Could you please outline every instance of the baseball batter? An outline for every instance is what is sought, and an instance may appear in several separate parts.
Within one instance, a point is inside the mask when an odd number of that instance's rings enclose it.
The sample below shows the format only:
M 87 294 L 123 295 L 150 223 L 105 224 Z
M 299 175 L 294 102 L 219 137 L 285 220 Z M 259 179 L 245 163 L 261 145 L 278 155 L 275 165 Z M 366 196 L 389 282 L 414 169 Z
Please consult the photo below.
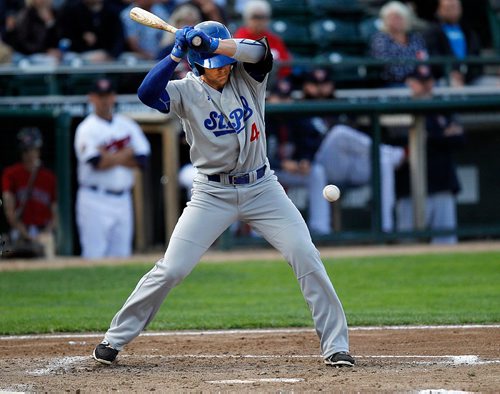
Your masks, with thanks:
M 233 39 L 225 26 L 217 22 L 209 21 L 178 30 L 176 34 L 176 42 L 171 54 L 150 70 L 139 89 L 139 97 L 146 104 L 164 113 L 174 113 L 180 117 L 190 148 L 191 159 L 198 172 L 194 182 L 192 198 L 179 219 L 164 256 L 140 281 L 121 309 L 114 317 L 103 341 L 95 348 L 93 355 L 98 362 L 111 364 L 125 345 L 137 337 L 153 318 L 168 293 L 189 274 L 209 247 L 233 222 L 240 220 L 248 223 L 269 242 L 282 253 L 294 271 L 305 299 L 310 307 L 325 364 L 335 366 L 353 366 L 356 361 L 349 355 L 348 332 L 344 311 L 310 236 L 308 229 L 301 215 L 287 195 L 270 168 L 266 153 L 264 113 L 267 77 L 272 68 L 272 58 L 266 40 Z M 182 80 L 170 80 L 177 64 L 187 54 L 192 71 Z M 189 44 L 196 35 L 202 39 L 202 46 L 188 49 Z

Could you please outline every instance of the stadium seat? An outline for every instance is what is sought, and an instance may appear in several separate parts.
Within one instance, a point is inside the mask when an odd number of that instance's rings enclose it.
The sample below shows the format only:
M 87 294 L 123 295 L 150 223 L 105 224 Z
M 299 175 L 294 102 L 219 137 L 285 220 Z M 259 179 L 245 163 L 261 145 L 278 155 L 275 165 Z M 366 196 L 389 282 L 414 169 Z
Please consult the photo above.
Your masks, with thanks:
M 493 46 L 497 54 L 500 55 L 500 0 L 490 0 L 488 7 L 488 17 L 491 30 Z
M 343 48 L 350 47 L 356 54 L 360 50 L 355 50 L 362 42 L 359 35 L 358 26 L 355 21 L 342 20 L 330 18 L 324 18 L 312 22 L 310 28 L 313 41 L 319 44 L 319 48 L 328 49 L 335 45 Z
M 370 17 L 365 19 L 360 22 L 358 27 L 361 39 L 368 43 L 375 32 L 380 31 L 382 23 L 381 19 L 377 17 Z
M 22 74 L 20 75 L 14 75 L 9 81 L 7 91 L 9 95 L 16 96 L 38 96 L 60 94 L 57 80 L 53 74 Z
M 315 60 L 322 63 L 325 62 L 332 64 L 329 68 L 331 70 L 333 79 L 337 82 L 342 81 L 357 81 L 364 78 L 366 74 L 366 68 L 364 68 L 362 60 L 358 58 L 342 53 L 334 51 L 320 53 L 316 56 Z M 359 60 L 360 65 L 354 64 L 342 64 L 346 60 Z
M 317 14 L 324 15 L 324 13 L 331 14 L 359 13 L 364 10 L 358 0 L 308 0 L 309 6 L 312 13 Z
M 70 95 L 84 95 L 88 93 L 95 79 L 99 77 L 103 77 L 105 75 L 87 74 L 80 74 L 76 73 L 74 74 L 68 74 L 63 81 L 63 94 Z
M 308 24 L 303 24 L 300 20 L 289 18 L 282 18 L 278 19 L 273 17 L 271 24 L 271 30 L 283 39 L 287 45 L 304 44 L 311 44 L 311 36 Z
M 280 17 L 286 15 L 303 15 L 309 13 L 309 8 L 307 0 L 269 0 L 272 9 L 273 17 Z

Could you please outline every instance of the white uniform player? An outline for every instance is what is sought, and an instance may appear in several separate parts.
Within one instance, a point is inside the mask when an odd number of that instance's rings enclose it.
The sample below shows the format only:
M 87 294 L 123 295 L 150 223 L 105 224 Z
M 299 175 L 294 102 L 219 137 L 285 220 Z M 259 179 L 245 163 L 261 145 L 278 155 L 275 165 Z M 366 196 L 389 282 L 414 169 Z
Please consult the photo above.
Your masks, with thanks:
M 141 164 L 150 153 L 149 142 L 136 122 L 120 114 L 112 114 L 115 97 L 110 81 L 103 79 L 97 81 L 89 97 L 96 110 L 87 116 L 77 128 L 74 145 L 78 163 L 78 178 L 79 186 L 76 205 L 76 216 L 83 258 L 94 259 L 108 257 L 125 257 L 131 254 L 133 231 L 133 210 L 131 192 L 134 182 L 134 168 Z
M 362 132 L 346 125 L 338 124 L 331 128 L 322 142 L 316 154 L 315 160 L 325 169 L 328 182 L 339 185 L 356 186 L 370 184 L 372 171 L 371 151 L 372 139 Z M 380 155 L 381 206 L 381 218 L 382 232 L 394 232 L 394 209 L 396 200 L 395 181 L 395 171 L 403 162 L 405 158 L 404 148 L 389 145 L 381 144 L 379 149 Z
M 264 113 L 267 76 L 272 67 L 272 59 L 266 41 L 233 40 L 225 25 L 209 21 L 196 25 L 195 29 L 187 27 L 177 32 L 175 45 L 171 55 L 161 61 L 148 73 L 139 90 L 139 98 L 148 105 L 165 113 L 172 112 L 180 116 L 190 149 L 191 159 L 198 173 L 194 182 L 192 197 L 177 223 L 164 256 L 141 280 L 122 308 L 114 317 L 102 343 L 95 348 L 94 357 L 97 361 L 109 364 L 114 361 L 119 351 L 142 331 L 152 319 L 168 293 L 188 275 L 215 240 L 235 221 L 240 220 L 248 223 L 283 254 L 293 269 L 312 314 L 326 364 L 336 366 L 354 366 L 354 360 L 349 354 L 347 323 L 343 309 L 311 238 L 303 218 L 287 195 L 270 168 L 266 153 Z M 190 48 L 188 58 L 193 71 L 181 80 L 169 81 L 177 64 L 185 54 L 188 43 L 196 36 L 202 37 L 202 45 L 197 49 Z

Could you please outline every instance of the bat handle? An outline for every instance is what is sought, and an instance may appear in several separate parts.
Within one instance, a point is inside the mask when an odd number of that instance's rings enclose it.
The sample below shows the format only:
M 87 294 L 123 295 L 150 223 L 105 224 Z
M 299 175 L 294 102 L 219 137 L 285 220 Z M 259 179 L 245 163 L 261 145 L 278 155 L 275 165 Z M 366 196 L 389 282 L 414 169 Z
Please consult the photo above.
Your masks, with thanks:
M 202 41 L 201 37 L 197 36 L 194 36 L 191 41 L 191 45 L 197 47 L 201 45 Z M 178 29 L 174 27 L 167 29 L 164 30 L 169 31 L 174 34 L 175 34 Z M 169 26 L 170 28 L 170 25 Z
M 201 37 L 197 36 L 196 36 L 191 40 L 191 44 L 196 47 L 200 46 L 202 42 L 202 41 Z

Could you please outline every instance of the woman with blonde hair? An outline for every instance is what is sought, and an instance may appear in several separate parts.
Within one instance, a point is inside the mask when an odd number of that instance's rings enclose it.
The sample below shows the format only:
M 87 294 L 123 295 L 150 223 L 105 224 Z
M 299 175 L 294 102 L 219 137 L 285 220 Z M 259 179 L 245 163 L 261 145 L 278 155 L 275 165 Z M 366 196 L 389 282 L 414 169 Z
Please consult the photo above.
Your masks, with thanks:
M 379 15 L 382 22 L 381 30 L 373 35 L 370 44 L 370 54 L 376 59 L 388 61 L 388 63 L 383 69 L 381 77 L 386 85 L 395 87 L 404 85 L 408 76 L 412 74 L 415 70 L 416 65 L 413 61 L 422 61 L 428 58 L 425 42 L 420 33 L 413 31 L 412 26 L 412 11 L 404 4 L 398 1 L 392 1 L 381 7 Z

